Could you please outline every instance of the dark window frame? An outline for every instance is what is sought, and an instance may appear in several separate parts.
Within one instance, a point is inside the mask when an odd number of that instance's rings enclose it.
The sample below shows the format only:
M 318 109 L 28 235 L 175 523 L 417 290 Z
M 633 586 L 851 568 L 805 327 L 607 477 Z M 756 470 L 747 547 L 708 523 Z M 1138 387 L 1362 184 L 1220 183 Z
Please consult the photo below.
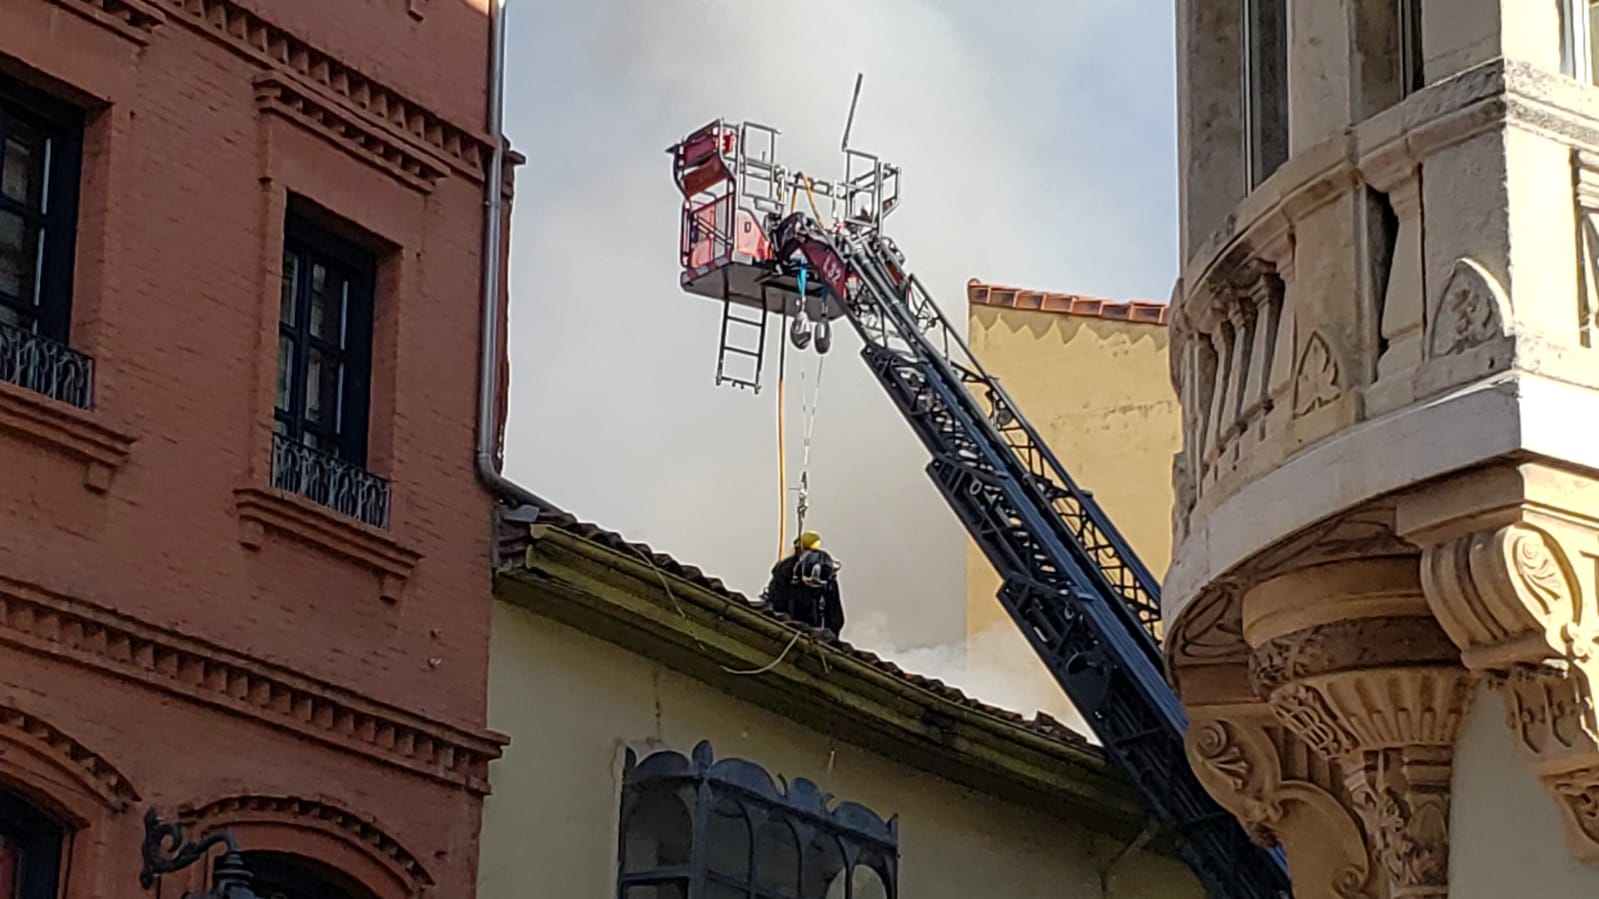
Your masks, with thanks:
M 274 432 L 296 442 L 306 442 L 310 445 L 354 466 L 366 468 L 370 426 L 373 334 L 375 325 L 378 254 L 317 224 L 291 205 L 284 227 L 284 259 L 300 259 L 293 274 L 294 322 L 285 322 L 280 311 L 278 327 L 279 344 L 274 356 L 280 356 L 284 337 L 293 340 L 293 358 L 290 364 L 289 409 L 280 408 L 274 391 Z M 341 272 L 347 287 L 342 326 L 344 347 L 310 334 L 313 264 Z M 311 347 L 320 351 L 324 357 L 337 359 L 343 375 L 338 395 L 322 397 L 323 413 L 334 417 L 333 425 L 312 423 L 306 419 L 306 385 Z
M 875 872 L 887 899 L 898 897 L 898 816 L 886 820 L 854 801 L 832 804 L 831 797 L 805 777 L 778 783 L 757 764 L 737 758 L 716 761 L 709 743 L 702 740 L 688 757 L 672 751 L 655 752 L 640 762 L 630 749 L 625 760 L 618 852 L 617 899 L 632 899 L 649 894 L 697 899 L 738 896 L 747 899 L 821 899 L 837 878 L 844 877 L 846 899 L 857 899 L 852 881 L 860 868 Z M 656 835 L 653 846 L 674 845 L 678 856 L 664 861 L 657 856 L 646 865 L 630 864 L 630 837 L 636 836 L 634 816 L 648 802 L 682 802 L 689 832 L 674 831 Z M 743 821 L 743 872 L 715 870 L 709 838 L 713 816 L 725 806 L 736 806 Z M 769 829 L 792 836 L 792 876 L 784 866 L 782 882 L 795 884 L 791 889 L 763 883 L 762 836 Z M 825 867 L 815 867 L 820 856 Z
M 1245 179 L 1248 190 L 1254 190 L 1287 160 L 1290 146 L 1289 75 L 1288 69 L 1291 39 L 1290 0 L 1241 0 L 1241 68 Z
M 311 857 L 290 853 L 266 850 L 250 850 L 242 853 L 246 866 L 254 877 L 253 891 L 264 899 L 279 895 L 292 899 L 372 899 L 372 894 L 351 877 L 335 867 Z
M 1426 84 L 1422 35 L 1421 0 L 1398 0 L 1396 13 L 1399 49 L 1398 56 L 1400 97 L 1406 97 L 1422 89 Z
M 8 297 L 0 293 L 0 304 L 34 320 L 26 330 L 66 345 L 70 336 L 85 121 L 85 111 L 4 74 L 0 74 L 0 166 L 4 165 L 4 149 L 7 133 L 18 122 L 46 137 L 48 149 L 39 210 L 0 193 L 0 211 L 22 217 L 26 227 L 40 229 L 41 236 L 32 288 L 33 297 Z
M 18 841 L 21 852 L 21 862 L 18 869 L 17 899 L 58 899 L 60 888 L 60 877 L 67 836 L 67 829 L 21 796 L 0 786 L 0 832 L 25 833 L 26 838 Z

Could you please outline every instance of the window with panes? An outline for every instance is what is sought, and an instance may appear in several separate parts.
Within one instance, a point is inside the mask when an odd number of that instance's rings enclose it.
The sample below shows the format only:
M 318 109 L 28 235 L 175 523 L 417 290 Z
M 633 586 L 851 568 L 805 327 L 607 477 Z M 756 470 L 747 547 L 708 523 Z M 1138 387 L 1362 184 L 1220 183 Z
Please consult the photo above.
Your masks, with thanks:
M 1288 0 L 1242 0 L 1244 120 L 1245 151 L 1244 156 L 1246 180 L 1251 190 L 1261 184 L 1287 159 L 1289 148 L 1288 76 L 1289 14 Z
M 758 765 L 738 758 L 716 761 L 708 743 L 701 742 L 689 757 L 672 751 L 656 752 L 640 762 L 629 752 L 624 774 L 618 889 L 618 899 L 894 899 L 897 895 L 897 825 L 856 802 L 833 804 L 831 798 L 805 777 L 778 783 Z
M 291 213 L 286 226 L 282 266 L 274 428 L 279 435 L 357 466 L 366 465 L 368 414 L 375 266 L 374 255 L 362 247 Z
M 0 74 L 0 324 L 66 343 L 70 322 L 78 186 L 81 164 L 83 119 L 82 112 L 13 79 Z

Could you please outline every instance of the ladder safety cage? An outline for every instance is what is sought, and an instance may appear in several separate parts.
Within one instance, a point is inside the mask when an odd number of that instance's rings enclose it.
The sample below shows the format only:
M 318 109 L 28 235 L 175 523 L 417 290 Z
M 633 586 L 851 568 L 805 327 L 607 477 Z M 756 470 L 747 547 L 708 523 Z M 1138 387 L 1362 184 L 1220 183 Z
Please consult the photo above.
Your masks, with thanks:
M 1218 899 L 1284 899 L 1291 891 L 1282 852 L 1256 847 L 1236 820 L 1203 791 L 1183 751 L 1187 717 L 1162 675 L 1159 585 L 1089 492 L 1075 482 L 997 380 L 982 366 L 882 229 L 883 219 L 899 206 L 899 169 L 848 145 L 848 125 L 844 137 L 845 175 L 841 182 L 816 181 L 775 163 L 775 129 L 716 121 L 673 148 L 675 177 L 684 195 L 684 290 L 787 314 L 822 298 L 821 317 L 847 316 L 863 342 L 862 357 L 932 457 L 926 471 L 1003 580 L 997 598 L 1174 843 L 1209 895 Z M 768 256 L 741 255 L 736 233 L 700 255 L 689 251 L 706 237 L 739 228 L 747 211 Z M 745 142 L 750 135 L 769 140 L 753 158 Z M 710 258 L 709 270 L 696 273 L 689 262 Z M 728 213 L 704 211 L 724 202 Z

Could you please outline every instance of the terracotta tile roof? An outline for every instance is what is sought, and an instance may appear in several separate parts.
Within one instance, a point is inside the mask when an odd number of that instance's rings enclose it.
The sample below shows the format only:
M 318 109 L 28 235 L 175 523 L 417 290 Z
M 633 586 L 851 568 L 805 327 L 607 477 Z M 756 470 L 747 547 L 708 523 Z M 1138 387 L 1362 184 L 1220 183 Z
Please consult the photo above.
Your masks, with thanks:
M 1102 755 L 1102 750 L 1076 731 L 1049 715 L 1039 711 L 1030 718 L 1016 712 L 982 702 L 939 680 L 904 670 L 893 662 L 838 638 L 827 639 L 824 632 L 818 632 L 818 640 L 839 652 L 945 699 L 1094 755 Z M 642 555 L 653 561 L 656 568 L 760 612 L 792 627 L 797 626 L 788 617 L 771 611 L 765 602 L 751 599 L 730 589 L 719 579 L 643 544 L 629 541 L 623 536 L 546 505 L 536 518 L 538 524 L 549 526 L 616 551 Z M 500 515 L 497 539 L 500 560 L 521 557 L 532 543 L 530 525 L 534 522 L 518 510 Z
M 969 304 L 1055 313 L 1067 315 L 1161 325 L 1167 323 L 1168 307 L 1167 303 L 1139 300 L 1123 302 L 1064 293 L 1052 293 L 983 283 L 972 278 L 966 287 Z

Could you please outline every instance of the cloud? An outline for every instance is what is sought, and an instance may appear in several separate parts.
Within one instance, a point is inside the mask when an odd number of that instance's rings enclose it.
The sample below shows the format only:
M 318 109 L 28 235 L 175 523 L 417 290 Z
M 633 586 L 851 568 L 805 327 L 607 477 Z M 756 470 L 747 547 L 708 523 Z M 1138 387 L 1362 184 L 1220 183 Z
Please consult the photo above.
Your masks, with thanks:
M 712 386 L 720 307 L 677 288 L 678 198 L 664 148 L 714 117 L 749 118 L 779 127 L 782 159 L 818 175 L 838 172 L 838 144 L 856 71 L 866 78 L 852 142 L 904 166 L 904 201 L 888 229 L 952 316 L 964 321 L 964 282 L 970 277 L 1111 296 L 1165 296 L 1175 267 L 1171 8 L 1163 1 L 982 3 L 966 0 L 817 0 L 800 5 L 724 0 L 594 0 L 581 4 L 514 0 L 509 5 L 508 131 L 529 162 L 519 170 L 512 236 L 511 393 L 507 472 L 568 509 L 711 571 L 748 593 L 760 591 L 779 546 L 774 347 L 760 396 Z M 964 535 L 921 470 L 928 456 L 857 359 L 853 335 L 842 335 L 829 358 L 812 453 L 811 521 L 843 561 L 849 639 L 873 649 L 854 624 L 881 615 L 879 643 L 903 646 L 954 644 L 964 632 Z M 800 367 L 813 385 L 816 357 L 790 358 L 789 472 L 797 477 Z

